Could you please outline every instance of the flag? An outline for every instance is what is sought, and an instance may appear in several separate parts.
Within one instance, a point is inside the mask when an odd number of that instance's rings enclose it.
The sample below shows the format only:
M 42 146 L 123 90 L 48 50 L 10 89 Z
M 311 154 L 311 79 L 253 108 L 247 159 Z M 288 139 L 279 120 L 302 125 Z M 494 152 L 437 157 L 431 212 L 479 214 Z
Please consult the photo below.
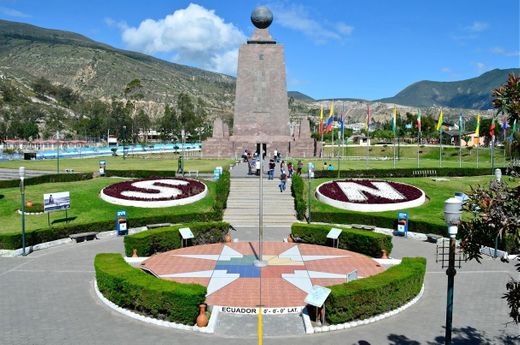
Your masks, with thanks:
M 506 135 L 507 123 L 507 118 L 505 115 L 503 118 L 502 126 L 501 131 L 502 129 L 502 133 L 503 141 L 507 140 L 506 139 Z
M 417 124 L 418 132 L 421 132 L 421 116 L 420 109 L 418 110 L 417 119 Z
M 342 137 L 344 134 L 344 120 L 343 115 L 345 114 L 341 113 L 340 124 L 340 132 Z
M 371 113 L 369 104 L 367 104 L 367 117 L 365 123 L 365 128 L 367 131 L 367 133 L 370 129 L 371 121 Z
M 325 133 L 331 132 L 330 131 L 332 128 L 333 122 L 334 108 L 334 104 L 332 101 L 331 104 L 329 115 L 329 119 L 328 117 Z
M 510 142 L 512 142 L 514 137 L 514 132 L 515 134 L 517 127 L 516 129 L 517 123 L 517 121 L 516 118 L 513 124 L 512 130 L 510 136 Z
M 495 121 L 495 117 L 494 119 L 493 117 L 492 122 L 490 126 L 489 132 L 490 136 L 494 139 L 495 135 L 494 131 L 496 126 Z
M 437 127 L 436 125 L 436 130 L 438 131 L 442 130 L 443 114 L 442 110 L 441 110 L 438 120 Z
M 463 119 L 462 112 L 460 112 L 459 117 L 459 136 L 462 136 L 463 126 Z
M 323 105 L 321 105 L 320 116 L 319 131 L 320 137 L 323 133 Z
M 397 111 L 395 106 L 394 105 L 393 117 L 392 126 L 392 130 L 394 134 L 394 136 L 396 135 L 397 125 Z
M 475 136 L 478 137 L 479 137 L 480 123 L 480 114 L 478 114 L 477 117 L 477 123 L 475 131 Z

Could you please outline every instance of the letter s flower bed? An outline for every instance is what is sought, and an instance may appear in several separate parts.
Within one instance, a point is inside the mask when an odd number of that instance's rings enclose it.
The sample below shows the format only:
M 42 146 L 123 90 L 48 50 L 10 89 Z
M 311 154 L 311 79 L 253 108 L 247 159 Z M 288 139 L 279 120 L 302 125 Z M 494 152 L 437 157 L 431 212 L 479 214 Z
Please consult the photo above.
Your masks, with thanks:
M 205 302 L 206 288 L 197 284 L 185 284 L 159 279 L 148 274 L 127 264 L 121 255 L 117 253 L 104 253 L 96 255 L 94 262 L 98 287 L 100 291 L 106 298 L 120 307 L 132 310 L 155 318 L 188 325 L 193 325 L 198 314 L 198 305 Z

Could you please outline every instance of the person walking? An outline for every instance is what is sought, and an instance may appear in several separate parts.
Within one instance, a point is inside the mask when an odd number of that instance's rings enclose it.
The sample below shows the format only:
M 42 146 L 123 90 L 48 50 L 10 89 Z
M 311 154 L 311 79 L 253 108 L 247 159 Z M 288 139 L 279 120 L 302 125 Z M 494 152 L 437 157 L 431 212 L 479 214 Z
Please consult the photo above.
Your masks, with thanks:
M 283 170 L 280 177 L 280 185 L 279 183 L 280 192 L 286 191 L 285 190 L 286 188 L 287 176 Z
M 300 176 L 301 176 L 303 167 L 303 163 L 300 159 L 297 164 L 297 175 Z
M 328 170 L 328 165 L 325 161 L 322 168 L 323 171 Z
M 274 174 L 276 163 L 275 164 L 274 159 L 270 159 L 269 164 L 268 176 L 268 180 L 273 180 L 274 178 Z
M 293 166 L 292 162 L 288 162 L 287 166 L 288 174 L 288 178 L 292 178 L 293 172 Z
M 256 175 L 259 176 L 260 176 L 260 167 L 261 163 L 260 162 L 260 158 L 258 157 L 255 162 Z
M 282 160 L 280 164 L 280 172 L 283 173 L 286 171 L 286 165 L 284 160 Z

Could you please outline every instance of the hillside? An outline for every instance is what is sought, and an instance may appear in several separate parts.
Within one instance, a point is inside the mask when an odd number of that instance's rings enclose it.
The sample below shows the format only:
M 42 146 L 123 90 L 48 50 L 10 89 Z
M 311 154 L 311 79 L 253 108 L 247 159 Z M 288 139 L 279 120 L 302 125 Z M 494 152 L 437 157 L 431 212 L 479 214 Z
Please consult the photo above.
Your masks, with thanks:
M 142 103 L 151 103 L 146 108 L 154 108 L 152 104 L 170 103 L 175 101 L 177 95 L 182 92 L 201 98 L 214 110 L 226 113 L 231 111 L 234 98 L 235 79 L 229 76 L 171 63 L 143 54 L 117 49 L 97 42 L 78 34 L 62 31 L 45 29 L 26 24 L 0 20 L 0 75 L 16 79 L 23 83 L 27 84 L 39 77 L 44 77 L 52 82 L 69 87 L 83 96 L 103 99 L 122 98 L 125 86 L 134 79 L 140 79 L 142 86 Z
M 513 72 L 520 75 L 520 68 L 513 68 L 511 69 L 495 69 L 483 74 L 478 77 L 460 81 L 448 82 L 424 81 L 417 82 L 407 87 L 403 90 L 393 97 L 378 100 L 378 101 L 388 103 L 394 103 L 411 106 L 422 107 L 442 106 L 444 107 L 474 109 L 492 109 L 492 101 L 491 91 L 506 82 L 508 74 Z

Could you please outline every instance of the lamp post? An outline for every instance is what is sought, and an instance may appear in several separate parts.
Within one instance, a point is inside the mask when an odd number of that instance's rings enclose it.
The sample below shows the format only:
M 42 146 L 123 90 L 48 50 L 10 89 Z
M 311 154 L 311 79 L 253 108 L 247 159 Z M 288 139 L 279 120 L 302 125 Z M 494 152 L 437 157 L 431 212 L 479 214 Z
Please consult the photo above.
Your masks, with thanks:
M 59 155 L 60 145 L 59 132 L 58 130 L 56 134 L 57 140 L 57 174 L 61 173 L 60 172 L 59 163 Z
M 127 159 L 126 158 L 126 125 L 123 125 L 123 160 Z
M 458 225 L 460 222 L 462 211 L 462 201 L 458 198 L 453 197 L 446 200 L 444 207 L 444 214 L 445 220 L 448 226 L 448 233 L 450 237 L 449 254 L 449 261 L 446 273 L 448 277 L 447 298 L 446 320 L 445 337 L 445 344 L 447 345 L 451 344 L 452 332 L 453 299 L 454 281 L 454 276 L 456 275 L 455 262 L 456 237 L 458 230 Z
M 497 168 L 496 170 L 495 168 L 495 174 L 496 182 L 500 183 L 501 182 L 502 174 L 501 169 Z
M 25 176 L 25 167 L 20 167 L 19 170 L 20 183 L 21 203 L 22 226 L 22 255 L 26 257 L 25 244 L 25 196 L 24 198 L 25 190 L 25 186 L 24 182 Z

